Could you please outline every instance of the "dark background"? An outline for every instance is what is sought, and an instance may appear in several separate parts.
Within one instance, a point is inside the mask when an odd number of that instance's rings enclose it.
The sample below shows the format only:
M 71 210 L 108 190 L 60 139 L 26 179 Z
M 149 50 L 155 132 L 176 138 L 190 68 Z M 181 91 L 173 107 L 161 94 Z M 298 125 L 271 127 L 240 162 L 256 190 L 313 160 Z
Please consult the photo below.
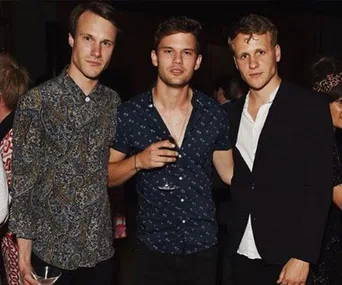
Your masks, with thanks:
M 282 59 L 279 65 L 280 75 L 301 85 L 310 87 L 310 65 L 318 55 L 328 53 L 342 58 L 342 39 L 341 35 L 342 19 L 340 1 L 289 1 L 285 2 L 271 1 L 112 1 L 120 11 L 123 32 L 119 36 L 113 55 L 113 60 L 101 79 L 106 84 L 118 91 L 122 99 L 125 100 L 150 87 L 156 78 L 155 69 L 150 62 L 150 54 L 154 32 L 159 22 L 169 15 L 186 15 L 194 17 L 201 21 L 203 32 L 202 52 L 203 56 L 202 66 L 195 74 L 192 83 L 194 87 L 212 95 L 214 77 L 224 74 L 236 72 L 227 43 L 228 32 L 232 22 L 242 15 L 250 13 L 259 13 L 272 19 L 279 28 L 279 41 L 282 51 Z M 7 51 L 17 58 L 18 62 L 28 68 L 32 78 L 32 86 L 57 75 L 70 59 L 70 48 L 67 43 L 68 35 L 68 16 L 73 7 L 82 1 L 25 0 L 11 1 L 0 0 L 0 50 Z M 114 209 L 113 213 L 122 212 L 126 215 L 128 226 L 128 239 L 116 239 L 116 255 L 117 285 L 131 285 L 133 251 L 136 198 L 134 190 L 134 180 L 129 180 L 122 189 L 109 190 Z
M 154 31 L 158 23 L 166 17 L 172 15 L 188 15 L 196 18 L 201 21 L 203 29 L 203 37 L 202 48 L 203 60 L 201 68 L 196 72 L 192 83 L 197 88 L 211 95 L 212 84 L 216 76 L 225 73 L 234 73 L 235 69 L 227 43 L 228 32 L 232 22 L 240 16 L 251 12 L 262 14 L 272 19 L 279 28 L 279 43 L 282 49 L 282 58 L 279 68 L 281 76 L 307 86 L 310 82 L 309 68 L 313 59 L 319 54 L 326 53 L 341 55 L 341 36 L 342 18 L 339 7 L 340 1 L 296 1 L 290 2 L 268 1 L 112 1 L 120 12 L 122 31 L 114 51 L 112 63 L 102 77 L 103 82 L 117 90 L 124 101 L 125 100 L 150 87 L 156 77 L 155 70 L 150 61 L 150 53 Z M 39 83 L 59 73 L 62 68 L 70 61 L 70 48 L 67 43 L 68 29 L 68 15 L 72 8 L 81 1 L 24 0 L 14 1 L 0 1 L 0 49 L 6 50 L 13 54 L 21 64 L 27 67 L 32 76 L 32 85 Z

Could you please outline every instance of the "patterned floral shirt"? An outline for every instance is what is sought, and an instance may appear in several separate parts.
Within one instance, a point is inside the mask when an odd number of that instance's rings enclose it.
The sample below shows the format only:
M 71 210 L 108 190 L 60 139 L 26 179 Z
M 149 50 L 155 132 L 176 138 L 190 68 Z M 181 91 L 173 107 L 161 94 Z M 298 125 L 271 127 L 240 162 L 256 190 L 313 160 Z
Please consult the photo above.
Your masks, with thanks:
M 13 146 L 13 134 L 12 125 L 14 116 L 14 112 L 12 112 L 0 123 L 0 127 L 3 128 L 1 131 L 5 130 L 5 134 L 3 138 L 0 142 L 0 152 L 3 162 L 4 168 L 6 173 L 8 184 L 9 186 L 11 183 L 11 161 Z
M 13 140 L 13 132 L 12 128 L 9 132 L 0 143 L 0 151 L 2 158 L 5 171 L 8 183 L 9 186 L 11 183 L 11 160 Z
M 193 109 L 177 161 L 170 165 L 167 173 L 162 169 L 140 171 L 137 178 L 138 207 L 137 222 L 137 231 L 138 239 L 151 249 L 165 253 L 178 254 L 189 254 L 203 250 L 217 244 L 217 224 L 215 218 L 215 208 L 212 196 L 212 155 L 215 150 L 227 150 L 231 148 L 228 132 L 228 120 L 224 111 L 217 103 L 206 95 L 194 90 L 192 101 Z M 152 92 L 148 91 L 122 104 L 118 111 L 118 127 L 113 148 L 128 155 L 142 151 L 151 144 L 167 137 L 168 131 L 166 126 L 153 104 Z M 172 191 L 163 191 L 158 188 L 162 177 L 166 175 L 178 187 Z
M 116 92 L 100 84 L 87 96 L 64 71 L 60 75 L 31 90 L 21 98 L 16 111 L 13 129 L 14 133 L 12 167 L 12 184 L 13 196 L 9 229 L 19 237 L 33 240 L 33 252 L 46 262 L 65 269 L 71 270 L 81 267 L 90 267 L 111 257 L 114 253 L 113 242 L 113 232 L 107 188 L 107 165 L 109 158 L 109 148 L 115 134 L 117 109 L 120 99 Z

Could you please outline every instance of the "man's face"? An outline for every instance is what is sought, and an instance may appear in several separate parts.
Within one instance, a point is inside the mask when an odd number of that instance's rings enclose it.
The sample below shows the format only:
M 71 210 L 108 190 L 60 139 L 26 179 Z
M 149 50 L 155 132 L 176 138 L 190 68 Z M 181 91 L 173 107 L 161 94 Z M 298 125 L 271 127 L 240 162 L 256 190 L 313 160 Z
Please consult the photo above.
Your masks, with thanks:
M 161 40 L 157 49 L 151 52 L 151 58 L 154 66 L 158 67 L 158 79 L 168 86 L 177 87 L 183 87 L 189 83 L 195 70 L 199 69 L 201 62 L 201 55 L 198 55 L 196 51 L 196 39 L 191 33 L 177 33 L 165 37 Z
M 86 11 L 79 17 L 74 38 L 69 34 L 69 43 L 72 48 L 71 63 L 70 62 L 69 72 L 70 76 L 80 80 L 88 79 L 93 80 L 97 80 L 101 73 L 109 64 L 115 44 L 117 33 L 117 28 L 109 21 L 89 11 Z
M 271 37 L 269 33 L 261 34 L 262 35 L 253 34 L 252 36 L 239 33 L 232 42 L 232 48 L 233 46 L 235 64 L 245 82 L 249 85 L 251 89 L 260 90 L 268 86 L 274 88 L 270 86 L 276 80 L 272 80 L 278 76 L 277 71 L 277 62 L 280 62 L 281 54 L 279 44 L 273 47 L 271 43 Z

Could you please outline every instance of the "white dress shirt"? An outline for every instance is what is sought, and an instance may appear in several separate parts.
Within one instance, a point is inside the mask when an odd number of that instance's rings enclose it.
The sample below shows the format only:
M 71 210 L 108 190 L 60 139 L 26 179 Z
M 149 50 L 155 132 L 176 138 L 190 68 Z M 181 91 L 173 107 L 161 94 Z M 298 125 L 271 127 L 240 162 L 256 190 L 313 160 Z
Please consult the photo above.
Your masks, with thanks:
M 3 164 L 1 159 L 0 164 L 0 224 L 4 223 L 7 220 L 9 212 L 9 201 L 10 203 L 9 197 L 9 193 L 8 188 L 7 179 Z
M 242 114 L 238 133 L 236 146 L 250 170 L 252 171 L 259 138 L 261 132 L 267 117 L 270 108 L 272 104 L 276 94 L 279 88 L 279 86 L 270 94 L 269 101 L 261 106 L 258 111 L 255 121 L 248 112 L 249 98 L 249 94 L 247 94 Z M 246 256 L 251 259 L 262 259 L 259 253 L 255 243 L 251 221 L 251 213 L 249 216 L 247 225 L 243 236 L 238 249 L 237 253 Z

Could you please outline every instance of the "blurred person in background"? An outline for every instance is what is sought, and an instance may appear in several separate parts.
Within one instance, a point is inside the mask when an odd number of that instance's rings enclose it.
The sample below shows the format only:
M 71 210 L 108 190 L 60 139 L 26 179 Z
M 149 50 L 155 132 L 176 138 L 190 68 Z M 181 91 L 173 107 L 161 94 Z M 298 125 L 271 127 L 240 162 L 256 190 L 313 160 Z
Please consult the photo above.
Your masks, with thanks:
M 218 76 L 214 82 L 214 92 L 213 96 L 216 101 L 221 105 L 224 107 L 228 102 L 232 102 L 238 99 L 247 94 L 248 90 L 248 89 L 245 83 L 239 77 L 232 75 L 220 75 L 222 76 Z
M 13 122 L 16 108 L 19 98 L 28 90 L 30 82 L 30 77 L 28 72 L 25 67 L 19 65 L 14 57 L 7 53 L 0 53 L 0 151 L 3 164 L 5 170 L 9 189 L 11 189 L 12 156 L 13 144 Z M 8 226 L 7 224 L 2 227 L 2 241 L 1 245 L 3 261 L 7 282 L 10 285 L 19 285 L 18 249 L 15 237 L 12 233 L 8 231 Z

